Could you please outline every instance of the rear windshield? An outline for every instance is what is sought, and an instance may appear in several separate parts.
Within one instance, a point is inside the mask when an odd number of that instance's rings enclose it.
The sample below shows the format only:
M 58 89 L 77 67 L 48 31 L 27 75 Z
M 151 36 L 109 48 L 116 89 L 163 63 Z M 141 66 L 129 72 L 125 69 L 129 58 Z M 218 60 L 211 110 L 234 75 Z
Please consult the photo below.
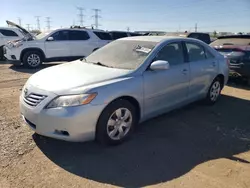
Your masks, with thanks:
M 112 38 L 110 34 L 106 32 L 101 32 L 95 31 L 94 33 L 99 39 L 104 40 L 112 40 Z
M 223 55 L 226 55 L 228 57 L 235 57 L 235 58 L 244 56 L 245 54 L 245 52 L 241 50 L 232 48 L 223 48 L 219 49 L 215 49 Z
M 234 38 L 226 38 L 224 39 L 218 39 L 211 43 L 212 46 L 216 46 L 231 45 L 240 45 L 245 46 L 250 45 L 250 39 Z

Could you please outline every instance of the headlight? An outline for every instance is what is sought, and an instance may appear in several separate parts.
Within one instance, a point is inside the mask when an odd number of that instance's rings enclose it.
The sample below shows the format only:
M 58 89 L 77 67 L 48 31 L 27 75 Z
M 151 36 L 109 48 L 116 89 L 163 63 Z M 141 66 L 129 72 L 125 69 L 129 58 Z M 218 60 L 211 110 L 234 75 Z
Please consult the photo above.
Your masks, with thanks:
M 53 100 L 48 104 L 47 108 L 51 108 L 64 107 L 76 106 L 88 104 L 97 96 L 97 93 L 91 93 L 93 94 L 88 94 L 72 95 L 62 96 L 58 97 Z

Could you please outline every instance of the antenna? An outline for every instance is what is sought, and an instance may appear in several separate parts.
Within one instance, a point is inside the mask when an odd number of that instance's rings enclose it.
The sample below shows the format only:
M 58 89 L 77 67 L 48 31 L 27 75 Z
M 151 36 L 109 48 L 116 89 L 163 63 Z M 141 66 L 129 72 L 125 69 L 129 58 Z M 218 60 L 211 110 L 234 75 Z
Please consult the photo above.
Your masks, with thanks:
M 22 26 L 22 20 L 19 16 L 18 18 L 18 21 L 20 26 Z
M 35 16 L 37 23 L 37 29 L 40 30 L 40 16 Z
M 94 9 L 92 10 L 96 13 L 95 14 L 94 16 L 91 16 L 95 18 L 95 24 L 93 24 L 95 27 L 95 29 L 98 29 L 98 26 L 100 26 L 99 23 L 99 18 L 101 18 L 101 15 L 100 17 L 99 12 L 101 12 L 101 10 L 99 9 Z
M 78 13 L 80 25 L 81 26 L 83 27 L 83 21 L 84 23 L 83 18 L 84 17 L 83 12 L 84 8 L 80 7 L 77 7 L 78 11 L 79 9 L 79 15 Z
M 30 24 L 26 24 L 27 26 L 27 30 L 30 31 Z
M 46 17 L 47 29 L 48 30 L 50 30 L 51 26 L 51 19 L 50 21 L 51 18 L 50 17 Z

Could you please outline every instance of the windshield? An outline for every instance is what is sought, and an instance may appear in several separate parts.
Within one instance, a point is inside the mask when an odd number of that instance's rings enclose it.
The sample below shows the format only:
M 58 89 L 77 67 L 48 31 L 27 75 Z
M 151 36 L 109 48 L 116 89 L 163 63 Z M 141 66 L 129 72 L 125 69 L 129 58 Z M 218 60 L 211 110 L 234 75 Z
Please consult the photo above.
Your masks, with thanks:
M 38 35 L 34 37 L 37 39 L 41 39 L 50 34 L 52 32 L 45 32 L 41 33 Z
M 158 43 L 154 42 L 148 41 L 124 40 L 118 40 L 113 42 L 94 52 L 86 58 L 86 61 L 90 63 L 102 64 L 104 66 L 123 69 L 135 69 L 144 62 L 147 57 L 156 45 Z

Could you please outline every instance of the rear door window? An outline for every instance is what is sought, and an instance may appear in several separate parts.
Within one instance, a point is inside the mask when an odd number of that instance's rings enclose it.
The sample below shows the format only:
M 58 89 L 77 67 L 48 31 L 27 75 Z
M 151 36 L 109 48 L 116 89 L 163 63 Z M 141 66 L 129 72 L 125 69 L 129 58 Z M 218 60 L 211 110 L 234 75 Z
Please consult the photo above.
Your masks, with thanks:
M 201 61 L 206 60 L 206 54 L 203 47 L 200 45 L 194 43 L 186 42 L 185 41 L 186 45 L 187 51 L 189 57 L 189 61 L 192 62 Z
M 0 32 L 3 36 L 14 37 L 18 37 L 18 34 L 15 32 L 11 30 L 1 29 L 0 28 Z
M 94 33 L 99 39 L 104 40 L 112 40 L 112 38 L 110 34 L 106 32 L 100 32 L 94 31 Z
M 81 31 L 71 30 L 73 31 L 69 31 L 69 40 L 88 40 L 90 38 L 87 32 L 85 31 Z
M 110 32 L 111 35 L 113 39 L 114 40 L 126 37 L 128 37 L 127 33 L 125 32 Z

